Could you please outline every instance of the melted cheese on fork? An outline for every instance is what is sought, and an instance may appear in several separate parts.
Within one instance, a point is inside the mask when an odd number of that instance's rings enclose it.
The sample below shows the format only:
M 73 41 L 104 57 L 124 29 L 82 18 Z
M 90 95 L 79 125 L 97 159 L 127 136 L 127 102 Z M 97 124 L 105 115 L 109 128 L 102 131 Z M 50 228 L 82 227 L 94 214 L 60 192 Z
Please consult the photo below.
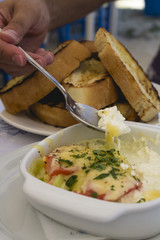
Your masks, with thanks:
M 109 147 L 114 147 L 118 142 L 118 137 L 123 134 L 130 132 L 130 131 L 129 127 L 125 124 L 125 119 L 120 112 L 121 111 L 118 111 L 116 106 L 112 107 L 109 107 L 98 111 L 98 116 L 99 114 L 100 119 L 98 123 L 98 127 L 104 129 L 106 134 L 106 140 Z

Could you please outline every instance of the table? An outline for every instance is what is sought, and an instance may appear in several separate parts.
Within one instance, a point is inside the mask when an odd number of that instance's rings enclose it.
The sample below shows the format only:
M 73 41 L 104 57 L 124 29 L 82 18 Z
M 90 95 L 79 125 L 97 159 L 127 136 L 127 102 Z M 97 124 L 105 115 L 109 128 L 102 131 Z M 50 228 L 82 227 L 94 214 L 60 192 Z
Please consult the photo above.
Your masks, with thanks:
M 12 126 L 5 122 L 0 118 L 0 157 L 4 156 L 4 155 L 9 153 L 21 147 L 41 140 L 44 139 L 44 136 L 39 135 L 30 133 L 27 132 L 16 128 Z M 1 113 L 1 108 L 0 111 Z

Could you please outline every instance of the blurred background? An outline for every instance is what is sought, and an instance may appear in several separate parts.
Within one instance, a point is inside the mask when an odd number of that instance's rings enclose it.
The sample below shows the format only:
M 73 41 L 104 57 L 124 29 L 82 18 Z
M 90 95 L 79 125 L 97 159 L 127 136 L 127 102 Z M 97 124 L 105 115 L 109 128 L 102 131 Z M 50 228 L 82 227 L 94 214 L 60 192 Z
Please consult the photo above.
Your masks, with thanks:
M 138 62 L 146 73 L 151 62 L 156 54 L 159 47 L 160 41 L 160 0 L 119 0 L 109 4 L 104 4 L 104 6 L 84 18 L 70 24 L 68 24 L 59 29 L 56 30 L 49 33 L 44 44 L 44 47 L 49 50 L 55 49 L 59 43 L 70 39 L 83 40 L 93 40 L 96 32 L 99 27 L 104 27 L 112 33 L 120 42 L 124 44 Z M 0 77 L 3 77 L 5 82 L 9 80 L 11 76 L 9 76 L 3 73 Z
M 160 0 L 119 0 L 114 3 L 109 4 L 105 4 L 103 8 L 100 9 L 94 13 L 89 14 L 86 18 L 71 24 L 57 31 L 50 33 L 46 44 L 46 48 L 51 49 L 56 47 L 57 43 L 61 42 L 61 41 L 74 38 L 80 40 L 84 39 L 93 40 L 95 33 L 99 27 L 103 26 L 109 30 L 116 38 L 122 42 L 125 46 L 132 54 L 138 62 L 145 72 L 146 71 L 157 51 L 159 47 L 160 43 Z M 87 23 L 83 23 L 83 21 L 88 21 Z M 88 33 L 84 32 L 88 30 Z

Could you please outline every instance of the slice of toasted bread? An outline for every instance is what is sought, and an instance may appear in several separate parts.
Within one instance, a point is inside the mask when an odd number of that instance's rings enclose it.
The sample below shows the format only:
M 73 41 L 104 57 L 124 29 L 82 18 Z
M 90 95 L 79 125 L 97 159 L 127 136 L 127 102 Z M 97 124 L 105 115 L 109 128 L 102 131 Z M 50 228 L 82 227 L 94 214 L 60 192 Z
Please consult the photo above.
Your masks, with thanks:
M 89 105 L 97 109 L 100 109 L 115 102 L 118 98 L 118 92 L 115 84 L 111 77 L 106 70 L 100 61 L 93 58 L 91 58 L 82 62 L 81 62 L 80 66 L 71 73 L 68 77 L 63 80 L 62 84 L 65 88 L 67 91 L 75 101 Z
M 73 98 L 77 101 L 91 106 L 98 109 L 102 108 L 114 102 L 118 99 L 118 93 L 117 88 L 114 82 L 104 67 L 101 63 L 95 50 L 94 43 L 93 41 L 84 41 L 80 43 L 86 47 L 92 52 L 92 56 L 88 59 L 81 62 L 80 66 L 76 69 L 66 78 L 62 82 L 62 84 L 66 89 L 71 96 Z M 65 108 L 64 98 L 61 92 L 56 88 L 53 91 L 40 101 L 31 106 L 30 109 L 33 114 L 42 121 L 43 121 L 49 124 L 58 126 L 63 127 L 69 126 L 78 122 L 69 114 Z
M 29 107 L 30 112 L 40 120 L 48 124 L 61 127 L 66 127 L 78 123 L 66 109 L 65 106 L 65 102 L 63 94 L 62 94 L 58 88 L 56 88 L 37 103 L 36 103 Z
M 104 28 L 100 28 L 97 32 L 95 38 L 95 45 L 97 50 L 99 54 L 98 55 L 104 65 L 112 77 L 123 93 L 129 103 L 137 113 L 141 120 L 146 122 L 150 120 L 155 117 L 160 110 L 160 98 L 158 97 L 158 93 L 141 68 L 136 61 L 124 46 L 111 34 L 106 30 Z
M 117 108 L 121 113 L 125 119 L 125 120 L 129 121 L 133 121 L 138 122 L 139 120 L 139 118 L 136 112 L 135 111 L 128 102 L 118 102 L 114 103 L 114 106 L 117 106 Z
M 14 78 L 8 82 L 6 86 L 0 90 L 0 97 L 6 109 L 10 113 L 15 114 L 20 111 L 27 109 L 31 105 L 35 103 L 45 96 L 55 88 L 55 85 L 49 80 L 39 71 L 35 71 L 32 75 Z M 80 62 L 89 57 L 91 53 L 88 49 L 77 41 L 71 40 L 61 44 L 55 51 L 55 57 L 54 62 L 50 65 L 46 67 L 46 70 L 52 75 L 60 82 L 65 78 L 75 69 L 80 65 Z
M 91 106 L 98 109 L 102 108 L 114 102 L 118 99 L 117 89 L 112 79 L 108 74 L 102 64 L 98 61 L 93 59 L 89 59 L 82 62 L 79 68 L 72 72 L 62 83 L 62 84 L 66 89 L 69 94 L 77 101 Z M 70 115 L 70 114 L 65 108 L 65 103 L 64 98 L 61 92 L 56 88 L 37 103 L 33 104 L 30 108 L 31 112 L 39 119 L 42 121 L 52 125 L 63 127 L 69 126 L 74 124 L 78 122 Z
M 52 106 L 47 104 L 43 104 L 39 102 L 34 104 L 31 107 L 30 105 L 30 110 L 34 116 L 35 116 L 40 120 L 48 124 L 55 126 L 62 127 L 67 127 L 76 124 L 77 122 L 67 110 L 66 110 L 64 102 L 61 102 L 56 105 Z

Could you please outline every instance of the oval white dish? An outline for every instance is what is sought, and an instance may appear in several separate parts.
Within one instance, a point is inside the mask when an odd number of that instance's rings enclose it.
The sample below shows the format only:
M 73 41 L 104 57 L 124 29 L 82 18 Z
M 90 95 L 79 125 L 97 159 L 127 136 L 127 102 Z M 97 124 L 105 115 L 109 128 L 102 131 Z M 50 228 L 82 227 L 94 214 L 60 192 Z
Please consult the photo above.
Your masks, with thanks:
M 58 188 L 41 181 L 29 174 L 28 170 L 33 160 L 45 154 L 49 154 L 53 148 L 60 146 L 72 144 L 82 140 L 100 137 L 100 138 L 104 138 L 104 134 L 92 129 L 85 127 L 84 125 L 78 124 L 58 132 L 46 138 L 32 149 L 24 158 L 21 163 L 20 168 L 21 172 L 25 179 L 23 189 L 29 202 L 37 209 L 44 214 L 61 223 L 73 228 L 97 235 L 104 236 L 116 239 L 144 239 L 155 235 L 160 232 L 159 226 L 160 218 L 160 198 L 151 201 L 138 204 L 136 203 L 129 204 L 123 203 L 108 202 L 84 196 Z M 160 134 L 160 128 L 155 126 L 138 123 L 127 122 L 127 123 L 131 128 L 131 133 L 122 137 L 130 138 L 133 136 L 145 135 L 153 138 L 158 134 Z M 159 144 L 153 146 L 160 154 Z

